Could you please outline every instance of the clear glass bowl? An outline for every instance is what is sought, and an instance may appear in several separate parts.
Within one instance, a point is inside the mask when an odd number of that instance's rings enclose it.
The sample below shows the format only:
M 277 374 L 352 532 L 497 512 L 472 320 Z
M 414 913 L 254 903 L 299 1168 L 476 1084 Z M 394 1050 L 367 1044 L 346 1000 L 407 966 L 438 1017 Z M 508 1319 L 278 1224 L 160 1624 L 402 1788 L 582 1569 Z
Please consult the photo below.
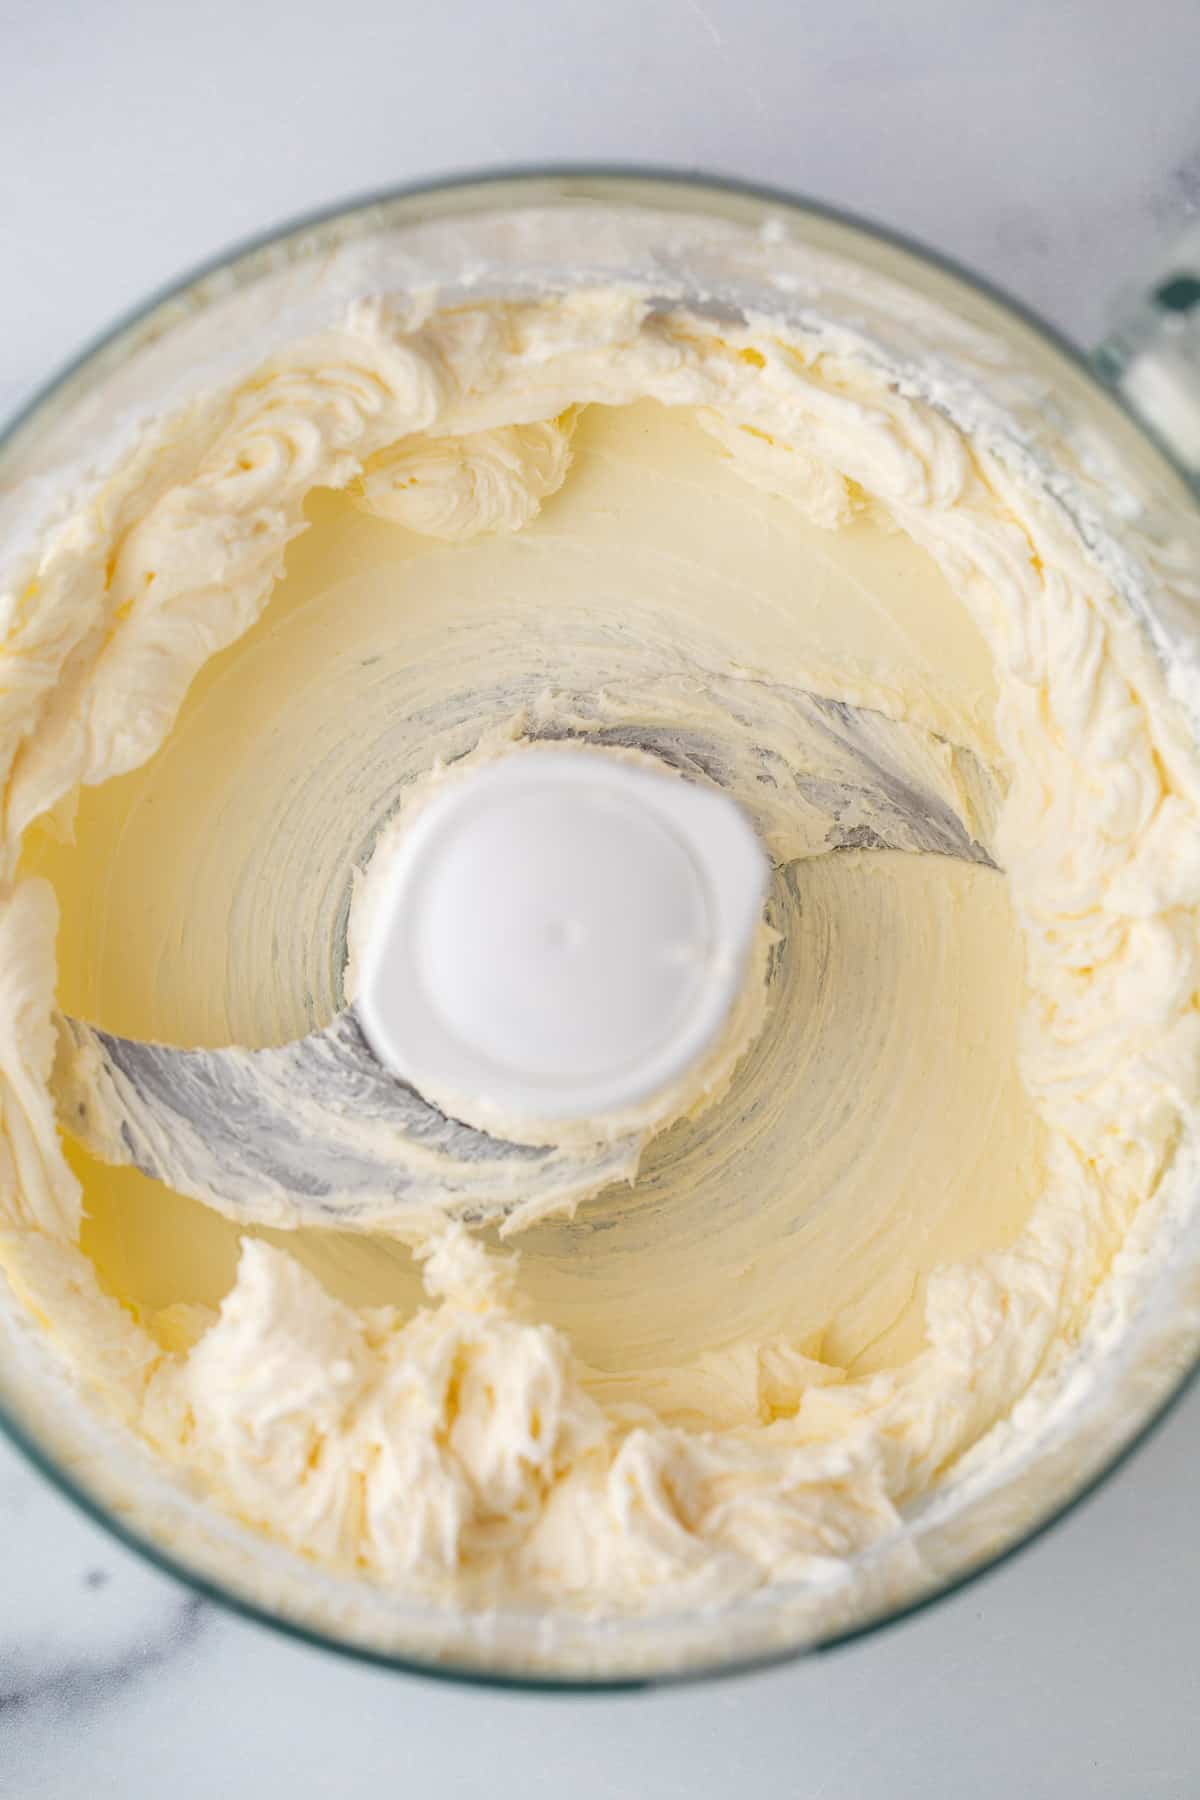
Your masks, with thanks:
M 1095 526 L 1171 565 L 1177 600 L 1141 620 L 1168 668 L 1200 662 L 1200 600 L 1193 608 L 1187 578 L 1200 585 L 1200 511 L 1189 483 L 1200 463 L 1199 286 L 1186 250 L 1148 286 L 1110 341 L 1090 362 L 1046 325 L 969 274 L 891 234 L 795 197 L 712 180 L 642 172 L 573 170 L 503 173 L 397 190 L 285 228 L 188 278 L 101 339 L 36 397 L 0 439 L 0 556 L 48 515 L 56 494 L 112 460 L 132 423 L 250 370 L 275 343 L 331 323 L 362 293 L 402 296 L 436 287 L 444 301 L 621 282 L 716 316 L 760 314 L 801 324 L 814 312 L 883 346 L 891 366 L 994 401 L 1086 531 Z M 502 1685 L 599 1689 L 703 1677 L 806 1655 L 908 1615 L 995 1564 L 1045 1530 L 1127 1457 L 1189 1384 L 1200 1353 L 1200 1226 L 1183 1209 L 1169 1244 L 1145 1255 L 1133 1319 L 1099 1338 L 1036 1428 L 974 1477 L 949 1481 L 909 1515 L 903 1533 L 860 1557 L 855 1582 L 836 1593 L 775 1588 L 721 1612 L 646 1621 L 567 1618 L 549 1648 L 542 1617 L 512 1613 L 482 1618 L 420 1604 L 315 1567 L 199 1502 L 168 1470 L 85 1406 L 31 1321 L 0 1305 L 0 1424 L 60 1490 L 154 1563 L 222 1603 L 312 1642 L 397 1669 Z

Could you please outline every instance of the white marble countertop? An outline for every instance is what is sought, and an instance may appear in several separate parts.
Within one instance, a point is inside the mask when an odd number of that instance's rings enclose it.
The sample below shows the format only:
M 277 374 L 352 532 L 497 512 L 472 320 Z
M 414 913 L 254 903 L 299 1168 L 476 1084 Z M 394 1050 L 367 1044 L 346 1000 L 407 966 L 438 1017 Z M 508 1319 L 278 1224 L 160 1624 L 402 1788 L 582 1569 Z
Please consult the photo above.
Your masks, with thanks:
M 215 0 L 187 10 L 152 0 L 84 0 L 69 13 L 0 0 L 0 264 L 0 408 L 16 401 L 124 307 L 230 241 L 339 196 L 440 171 L 505 162 L 602 159 L 701 166 L 790 186 L 888 220 L 975 265 L 1086 341 L 1100 332 L 1108 300 L 1200 207 L 1199 17 L 1194 0 L 1059 0 L 911 0 L 903 7 L 773 0 L 580 0 L 552 9 L 529 0 L 448 0 L 420 11 L 383 0 Z M 118 1547 L 0 1444 L 0 1800 L 211 1800 L 283 1792 L 304 1800 L 375 1792 L 642 1800 L 749 1793 L 767 1800 L 1009 1800 L 1194 1800 L 1200 1793 L 1200 1578 L 1195 1499 L 1200 1470 L 1200 1391 L 1100 1494 L 1018 1560 L 931 1612 L 851 1650 L 767 1675 L 639 1699 L 570 1700 L 481 1694 L 390 1676 L 297 1646 L 201 1602 Z

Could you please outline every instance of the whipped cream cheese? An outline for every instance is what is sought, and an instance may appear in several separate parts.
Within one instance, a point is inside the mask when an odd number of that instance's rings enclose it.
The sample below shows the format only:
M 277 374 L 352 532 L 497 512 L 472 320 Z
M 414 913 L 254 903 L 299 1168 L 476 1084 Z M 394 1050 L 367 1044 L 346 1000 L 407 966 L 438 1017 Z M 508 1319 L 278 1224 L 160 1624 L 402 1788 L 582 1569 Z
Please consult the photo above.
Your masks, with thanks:
M 1138 626 L 1063 508 L 988 444 L 862 359 L 763 321 L 735 328 L 608 291 L 433 312 L 416 326 L 374 303 L 151 428 L 103 487 L 50 534 L 0 610 L 0 1269 L 99 1407 L 228 1513 L 312 1560 L 460 1603 L 664 1612 L 836 1572 L 883 1539 L 1071 1353 L 1130 1231 L 1151 1216 L 1171 1163 L 1191 1153 L 1200 1088 L 1200 785 L 1195 750 Z M 193 1043 L 280 1042 L 322 1021 L 345 998 L 347 909 L 419 783 L 488 746 L 551 738 L 622 746 L 726 787 L 750 811 L 776 868 L 751 1031 L 643 1146 L 635 1179 L 506 1237 L 433 1223 L 411 1245 L 234 1227 L 129 1170 L 105 1170 L 60 1140 L 50 1091 L 56 1006 L 125 1033 Z

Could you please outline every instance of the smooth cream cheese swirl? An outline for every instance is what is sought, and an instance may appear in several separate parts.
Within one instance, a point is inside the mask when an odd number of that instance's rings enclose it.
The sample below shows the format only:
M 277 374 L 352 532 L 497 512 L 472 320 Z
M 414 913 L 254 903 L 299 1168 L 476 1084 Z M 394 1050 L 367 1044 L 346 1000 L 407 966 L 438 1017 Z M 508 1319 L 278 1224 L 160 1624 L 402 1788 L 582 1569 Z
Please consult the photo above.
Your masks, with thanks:
M 35 1310 L 99 1403 L 205 1483 L 215 1502 L 306 1554 L 412 1588 L 436 1582 L 466 1601 L 576 1601 L 603 1608 L 669 1608 L 842 1568 L 999 1421 L 1076 1341 L 1123 1238 L 1192 1141 L 1200 1076 L 1197 760 L 1135 625 L 1059 505 L 1011 472 L 1001 447 L 967 440 L 946 415 L 857 360 L 762 323 L 737 329 L 652 310 L 635 295 L 608 292 L 434 314 L 415 332 L 392 327 L 386 306 L 358 307 L 341 330 L 293 346 L 240 385 L 163 422 L 48 541 L 0 604 L 0 769 L 4 776 L 0 882 L 0 1255 L 16 1301 Z M 990 645 L 1000 688 L 994 724 L 971 732 L 949 696 L 858 689 L 851 669 L 827 691 L 992 758 L 1004 798 L 989 849 L 1004 872 L 1025 952 L 1022 1075 L 1043 1127 L 1042 1191 L 1011 1248 L 939 1268 L 926 1286 L 924 1345 L 902 1366 L 856 1375 L 784 1336 L 712 1346 L 685 1407 L 670 1401 L 676 1371 L 632 1387 L 588 1367 L 564 1332 L 539 1321 L 505 1261 L 458 1227 L 426 1245 L 424 1309 L 355 1309 L 330 1294 L 284 1249 L 249 1240 L 219 1317 L 198 1319 L 170 1351 L 101 1291 L 77 1244 L 82 1196 L 61 1152 L 49 1095 L 55 906 L 47 884 L 19 875 L 22 834 L 38 818 L 66 819 L 75 790 L 137 767 L 162 741 L 197 670 L 253 623 L 267 603 L 313 487 L 350 488 L 359 503 L 446 538 L 522 526 L 550 493 L 571 409 L 649 399 L 697 409 L 745 475 L 831 529 L 870 508 L 933 557 Z M 727 680 L 780 685 L 788 671 L 728 670 Z

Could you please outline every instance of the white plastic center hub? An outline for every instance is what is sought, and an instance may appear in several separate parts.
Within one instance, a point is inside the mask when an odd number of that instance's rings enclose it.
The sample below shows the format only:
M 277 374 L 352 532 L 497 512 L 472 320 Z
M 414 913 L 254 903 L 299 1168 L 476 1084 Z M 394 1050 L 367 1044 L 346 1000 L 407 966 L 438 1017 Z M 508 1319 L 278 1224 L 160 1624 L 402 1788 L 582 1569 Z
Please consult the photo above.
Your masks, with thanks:
M 467 1095 L 516 1122 L 591 1119 L 646 1099 L 679 1077 L 713 1042 L 740 987 L 764 895 L 767 865 L 749 821 L 727 796 L 600 751 L 539 749 L 517 752 L 448 784 L 416 817 L 390 869 L 361 964 L 355 1006 L 378 1060 L 426 1093 Z

